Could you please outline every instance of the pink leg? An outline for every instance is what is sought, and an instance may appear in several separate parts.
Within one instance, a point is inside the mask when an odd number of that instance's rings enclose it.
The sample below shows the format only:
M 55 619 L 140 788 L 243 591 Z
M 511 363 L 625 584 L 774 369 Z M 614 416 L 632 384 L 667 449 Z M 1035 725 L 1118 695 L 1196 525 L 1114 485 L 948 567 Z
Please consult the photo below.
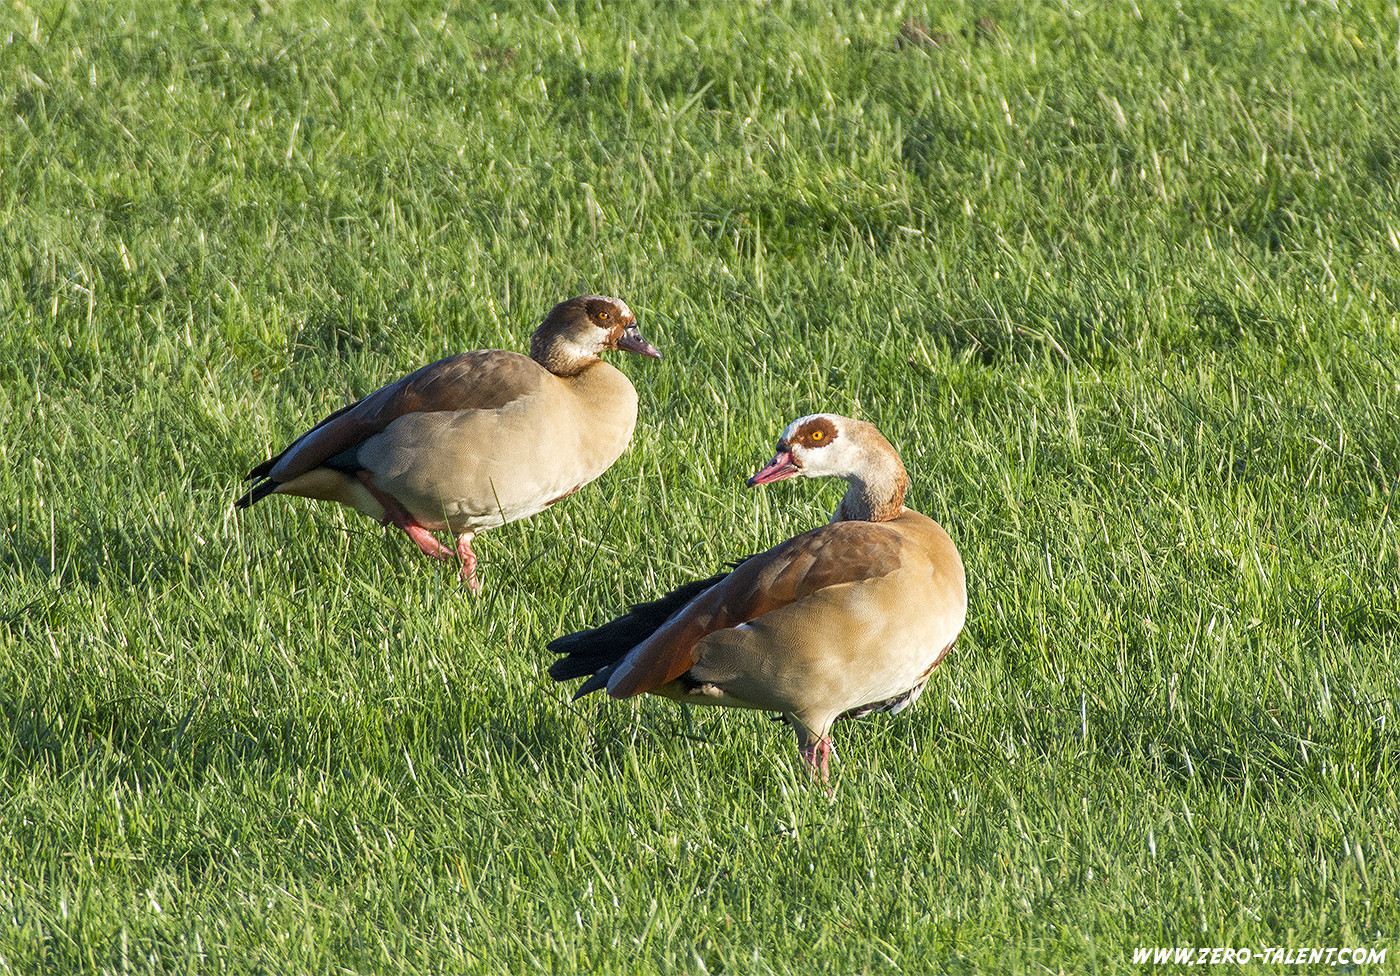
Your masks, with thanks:
M 447 560 L 453 558 L 453 553 L 436 540 L 429 531 L 417 523 L 396 499 L 379 490 L 372 482 L 370 472 L 361 470 L 358 477 L 368 490 L 385 509 L 385 516 L 381 524 L 391 524 L 403 530 L 425 555 L 436 559 Z
M 802 758 L 812 769 L 813 773 L 824 786 L 829 783 L 829 757 L 839 758 L 836 753 L 829 737 L 823 737 L 812 742 L 801 744 L 798 749 Z
M 461 567 L 459 573 L 459 578 L 466 582 L 471 592 L 478 593 L 481 589 L 475 573 L 477 559 L 471 548 L 472 533 L 466 532 L 458 535 L 456 549 L 457 555 L 461 561 Z
M 424 554 L 440 560 L 450 560 L 453 555 L 452 551 L 443 545 L 427 530 L 410 520 L 407 524 L 401 524 L 395 520 L 394 524 L 403 529 Z

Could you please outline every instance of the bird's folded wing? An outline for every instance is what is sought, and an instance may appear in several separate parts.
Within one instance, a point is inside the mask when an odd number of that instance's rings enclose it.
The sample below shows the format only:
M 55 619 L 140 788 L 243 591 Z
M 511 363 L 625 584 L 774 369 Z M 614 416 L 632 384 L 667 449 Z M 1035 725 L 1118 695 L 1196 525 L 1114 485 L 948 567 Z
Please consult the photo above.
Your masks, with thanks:
M 747 622 L 832 585 L 881 578 L 901 567 L 906 546 L 899 531 L 877 522 L 838 522 L 809 531 L 745 561 L 737 569 L 688 604 L 620 662 L 608 681 L 608 695 L 623 699 L 653 690 L 685 674 L 695 663 L 694 651 L 698 642 L 708 634 Z
M 278 455 L 251 470 L 249 478 L 270 477 L 283 483 L 323 465 L 326 461 L 383 431 L 395 420 L 410 413 L 497 409 L 538 390 L 545 378 L 545 371 L 529 357 L 500 350 L 481 350 L 454 355 L 428 365 L 354 403 L 331 414 Z

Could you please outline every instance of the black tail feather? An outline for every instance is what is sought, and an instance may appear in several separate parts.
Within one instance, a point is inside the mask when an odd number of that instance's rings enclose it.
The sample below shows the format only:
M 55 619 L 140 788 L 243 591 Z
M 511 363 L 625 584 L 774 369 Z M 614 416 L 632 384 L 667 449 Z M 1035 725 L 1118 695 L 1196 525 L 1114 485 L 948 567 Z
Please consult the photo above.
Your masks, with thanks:
M 235 508 L 244 509 L 274 492 L 277 488 L 279 483 L 271 480 L 264 480 L 235 501 Z
M 591 675 L 577 691 L 575 698 L 605 687 L 614 667 L 635 647 L 656 631 L 675 613 L 702 593 L 718 583 L 730 574 L 726 571 L 706 579 L 690 582 L 675 589 L 655 601 L 633 605 L 626 614 L 598 627 L 561 636 L 547 644 L 548 649 L 564 655 L 549 668 L 549 675 L 559 682 Z
M 249 471 L 249 473 L 245 476 L 245 480 L 251 480 L 268 477 L 272 469 L 281 459 L 286 453 L 285 449 L 284 451 L 261 462 Z
M 334 411 L 309 430 L 299 436 L 283 450 L 259 463 L 249 471 L 244 480 L 255 480 L 269 477 L 274 467 L 308 436 L 328 423 L 357 406 L 360 401 L 356 401 Z M 276 487 L 275 483 L 271 488 L 264 489 L 263 485 L 256 486 L 236 502 L 236 507 L 245 508 L 265 496 Z

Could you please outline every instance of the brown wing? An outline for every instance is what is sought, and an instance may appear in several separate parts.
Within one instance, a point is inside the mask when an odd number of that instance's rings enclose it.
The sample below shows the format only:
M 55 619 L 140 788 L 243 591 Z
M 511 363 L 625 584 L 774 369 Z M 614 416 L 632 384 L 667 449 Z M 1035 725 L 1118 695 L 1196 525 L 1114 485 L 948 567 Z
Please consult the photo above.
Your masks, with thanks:
M 733 572 L 689 604 L 626 657 L 608 683 L 608 694 L 616 698 L 628 698 L 657 688 L 681 676 L 695 664 L 694 648 L 705 635 L 748 622 L 826 587 L 886 576 L 901 565 L 904 543 L 900 534 L 888 525 L 852 521 L 832 524 L 806 532 L 744 562 Z
M 409 413 L 484 409 L 497 409 L 540 388 L 546 372 L 530 358 L 506 351 L 484 350 L 453 355 L 426 366 L 329 415 L 280 454 L 253 468 L 248 478 L 268 477 L 280 482 L 293 479 L 324 464 L 328 460 L 384 430 L 394 420 Z

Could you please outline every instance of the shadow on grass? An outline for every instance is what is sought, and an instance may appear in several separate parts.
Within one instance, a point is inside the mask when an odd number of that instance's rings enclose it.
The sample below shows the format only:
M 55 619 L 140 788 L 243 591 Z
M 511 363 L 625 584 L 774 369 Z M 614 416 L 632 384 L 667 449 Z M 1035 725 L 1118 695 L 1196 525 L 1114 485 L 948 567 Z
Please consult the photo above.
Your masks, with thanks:
M 1026 363 L 1050 360 L 1072 365 L 1106 369 L 1118 363 L 1129 348 L 1132 310 L 1127 301 L 1112 295 L 1099 296 L 1090 284 L 1083 290 L 1084 298 L 1070 303 L 1024 296 L 1019 286 L 972 297 L 952 306 L 933 310 L 926 328 L 941 346 L 956 354 L 970 355 L 989 368 L 1005 362 Z
M 758 193 L 748 192 L 702 202 L 690 213 L 696 230 L 718 246 L 730 247 L 737 256 L 751 258 L 760 253 L 775 253 L 793 259 L 836 242 L 863 241 L 877 253 L 886 253 L 901 236 L 900 227 L 910 220 L 903 209 L 869 200 L 853 201 L 840 199 L 838 195 L 803 192 L 800 186 L 777 183 Z
M 1393 781 L 1400 770 L 1400 747 L 1385 731 L 1387 712 L 1394 714 L 1395 702 L 1377 701 L 1325 719 L 1275 707 L 1275 703 L 1234 701 L 1225 716 L 1198 709 L 1174 715 L 1168 708 L 1146 705 L 1109 715 L 1103 707 L 1050 707 L 1025 724 L 1006 716 L 1005 726 L 1015 728 L 1014 749 L 1045 765 L 1063 764 L 1067 755 L 1083 749 L 1091 766 L 1149 774 L 1176 788 L 1231 788 L 1258 800 L 1281 800 L 1333 789 L 1341 782 Z M 1006 757 L 1006 746 L 988 746 L 989 730 L 973 741 L 992 763 Z M 1004 724 L 988 715 L 987 727 Z
M 544 707 L 486 711 L 470 705 L 465 715 L 447 700 L 389 713 L 388 701 L 371 704 L 368 714 L 346 715 L 342 721 L 313 722 L 274 701 L 263 716 L 255 708 L 232 708 L 210 692 L 170 702 L 157 690 L 137 688 L 110 698 L 39 693 L 0 697 L 0 747 L 8 777 L 39 771 L 62 780 L 78 779 L 90 787 L 130 786 L 149 791 L 163 787 L 197 791 L 212 777 L 221 780 L 230 772 L 261 770 L 274 777 L 292 768 L 330 775 L 371 768 L 382 778 L 389 776 L 407 754 L 435 753 L 442 771 L 454 778 L 475 779 L 488 766 L 501 763 L 523 768 L 551 765 L 576 751 L 576 723 L 551 716 Z M 608 722 L 607 741 L 595 743 L 597 757 L 623 756 L 628 739 L 628 722 Z
M 218 570 L 201 559 L 190 558 L 186 548 L 196 542 L 186 529 L 168 530 L 149 524 L 100 520 L 78 521 L 70 518 L 42 528 L 47 538 L 31 532 L 14 532 L 0 549 L 0 567 L 16 575 L 36 571 L 54 578 L 64 587 L 79 585 L 93 587 L 118 581 L 132 587 L 183 580 L 197 586 L 219 576 Z M 22 607 L 7 613 L 0 611 L 0 625 L 25 626 L 30 608 Z M 179 533 L 171 539 L 171 530 Z
M 232 744 L 235 752 L 248 750 L 252 740 L 230 743 L 190 734 L 200 702 L 196 701 L 181 711 L 150 693 L 135 692 L 102 700 L 84 696 L 70 698 L 44 694 L 0 698 L 0 728 L 9 776 L 41 770 L 61 780 L 81 779 L 91 786 L 127 785 L 148 788 L 169 782 L 174 776 L 186 783 L 202 781 L 212 761 Z
M 1216 292 L 1205 292 L 1196 305 L 1192 318 L 1199 333 L 1211 348 L 1230 348 L 1248 342 L 1270 345 L 1277 342 L 1285 335 L 1293 332 L 1292 324 L 1270 316 L 1257 306 L 1249 303 L 1233 301 L 1230 297 Z
M 406 292 L 386 301 L 380 296 L 362 296 L 334 305 L 320 305 L 313 310 L 289 342 L 290 353 L 287 368 L 296 371 L 299 383 L 307 378 L 302 370 L 313 366 L 315 374 L 322 374 L 326 362 L 346 362 L 371 372 L 379 363 L 394 360 L 395 339 L 404 323 L 411 332 L 420 326 Z M 359 395 L 366 395 L 380 384 L 372 379 L 372 372 L 366 387 Z M 385 376 L 380 382 L 388 382 L 396 377 Z M 307 426 L 319 419 L 307 417 Z M 367 313 L 361 309 L 366 304 L 372 309 Z

